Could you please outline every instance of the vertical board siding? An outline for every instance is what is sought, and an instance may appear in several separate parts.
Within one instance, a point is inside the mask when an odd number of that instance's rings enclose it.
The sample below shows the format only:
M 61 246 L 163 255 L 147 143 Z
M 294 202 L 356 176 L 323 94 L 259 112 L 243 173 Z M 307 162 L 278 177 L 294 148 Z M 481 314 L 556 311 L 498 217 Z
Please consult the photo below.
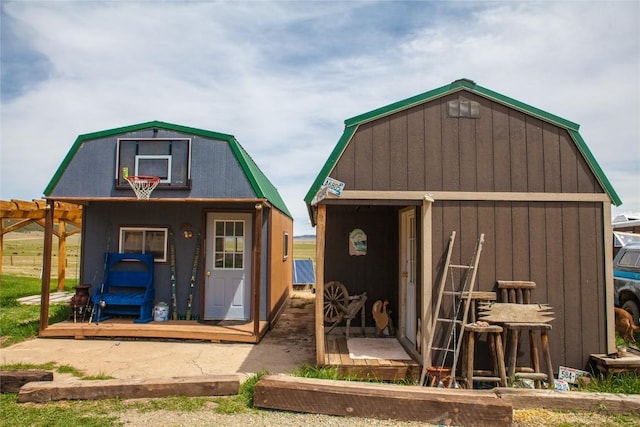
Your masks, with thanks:
M 526 154 L 527 186 L 527 191 L 532 192 L 545 192 L 544 181 L 544 149 L 542 129 L 542 121 L 531 117 L 525 117 L 526 123 Z
M 429 189 L 434 190 L 443 188 L 443 170 L 445 167 L 442 154 L 443 129 L 441 119 L 441 109 L 439 103 L 429 103 L 424 106 L 425 128 L 424 127 L 425 143 L 425 163 L 424 167 L 425 175 L 424 189 Z
M 491 102 L 483 98 L 480 98 L 481 112 L 480 118 L 476 120 L 476 132 L 475 136 L 477 172 L 477 191 L 484 192 L 490 192 L 495 190 L 494 165 L 494 148 L 493 139 L 492 114 L 482 114 L 482 111 L 487 111 L 491 109 Z
M 513 264 L 513 277 L 530 277 L 530 258 L 531 260 L 530 249 L 529 218 L 528 203 L 514 203 L 511 205 L 512 215 L 512 230 L 511 228 L 513 258 L 519 260 Z
M 449 117 L 447 113 L 447 102 L 442 102 L 441 107 L 442 133 L 441 149 L 442 151 L 442 183 L 443 191 L 457 191 L 461 190 L 460 183 L 460 169 L 467 166 L 460 163 L 460 143 L 459 128 L 458 124 L 461 119 Z
M 372 144 L 372 163 L 367 172 L 371 174 L 371 190 L 382 190 L 391 188 L 390 181 L 390 169 L 392 168 L 391 157 L 392 145 L 398 145 L 407 141 L 391 141 L 390 136 L 390 128 L 388 119 L 382 119 L 380 123 L 373 128 Z
M 575 204 L 562 203 L 562 228 L 564 273 L 563 281 L 564 291 L 564 325 L 565 335 L 563 343 L 566 346 L 564 350 L 567 358 L 572 357 L 573 353 L 581 353 L 583 328 L 587 326 L 583 322 L 588 322 L 593 319 L 582 319 L 582 293 L 580 289 L 580 233 L 578 213 L 578 209 Z
M 510 157 L 510 170 L 511 174 L 510 179 L 510 191 L 521 192 L 527 192 L 527 142 L 525 138 L 525 115 L 519 111 L 509 110 L 509 135 Z
M 424 109 L 420 108 L 413 108 L 407 114 L 407 150 L 406 165 L 400 164 L 396 165 L 397 173 L 402 172 L 406 166 L 407 171 L 407 189 L 410 191 L 420 190 L 425 188 L 425 142 Z
M 494 177 L 495 181 L 494 186 L 495 191 L 511 191 L 510 179 L 511 159 L 509 140 L 509 126 L 508 109 L 500 105 L 495 105 L 493 111 L 493 129 L 493 161 Z
M 552 302 L 553 309 L 558 315 L 552 324 L 554 329 L 552 334 L 553 352 L 554 360 L 566 360 L 566 356 L 564 344 L 565 334 L 565 327 L 564 314 L 566 310 L 564 298 L 564 265 L 563 258 L 564 248 L 562 236 L 562 208 L 560 203 L 545 203 L 545 226 L 547 239 L 546 242 L 546 262 L 547 270 L 546 285 L 548 296 L 547 301 Z M 533 294 L 533 300 L 538 302 L 541 297 L 540 289 L 536 289 Z
M 458 120 L 459 130 L 459 154 L 460 174 L 460 188 L 469 189 L 465 191 L 477 191 L 477 157 L 476 120 Z
M 577 170 L 576 151 L 574 144 L 566 133 L 560 134 L 560 155 L 561 177 L 561 192 L 566 193 L 577 192 Z
M 549 192 L 558 193 L 562 191 L 562 181 L 560 155 L 560 142 L 559 129 L 556 127 L 547 123 L 543 123 L 543 145 L 544 167 L 544 191 Z
M 436 191 L 463 191 L 600 193 L 604 192 L 566 130 L 473 94 L 452 94 L 360 126 L 331 172 L 331 176 L 345 183 L 346 188 L 357 190 Z M 460 98 L 480 102 L 480 119 L 449 117 L 447 102 Z
M 436 269 L 434 283 L 438 284 L 442 273 L 443 261 L 451 231 L 456 230 L 457 236 L 451 263 L 469 264 L 479 234 L 484 232 L 485 238 L 475 290 L 496 291 L 496 280 L 533 280 L 537 285 L 532 294 L 532 302 L 551 304 L 555 313 L 549 341 L 555 370 L 559 365 L 584 368 L 590 353 L 606 351 L 605 314 L 605 279 L 596 257 L 603 253 L 603 234 L 596 222 L 602 218 L 602 206 L 597 203 L 565 204 L 561 203 L 487 202 L 474 202 L 436 201 L 432 206 L 434 223 L 432 262 Z M 570 254 L 570 259 L 563 258 L 563 254 Z M 590 331 L 587 338 L 582 331 Z
M 268 256 L 269 264 L 269 269 L 261 273 L 268 276 L 269 285 L 268 287 L 270 294 L 268 295 L 269 311 L 269 321 L 273 320 L 280 307 L 278 304 L 283 303 L 293 289 L 292 277 L 293 273 L 293 220 L 276 209 L 271 209 L 269 220 L 271 224 L 269 228 L 269 250 L 268 254 L 263 254 L 263 259 Z M 283 255 L 284 247 L 284 235 L 285 231 L 289 235 L 288 248 L 288 258 L 284 259 Z M 261 300 L 268 297 L 266 295 L 262 295 Z
M 356 139 L 354 146 L 355 153 L 354 156 L 354 179 L 353 188 L 355 189 L 372 190 L 372 172 L 374 168 L 373 161 L 373 151 L 372 147 L 373 141 L 373 126 L 368 126 L 362 128 L 362 135 L 360 130 L 354 135 Z M 338 179 L 344 182 L 339 176 Z
M 390 122 L 389 135 L 390 144 L 389 161 L 389 184 L 387 188 L 394 190 L 404 190 L 408 188 L 408 170 L 407 166 L 408 160 L 407 156 L 408 148 L 408 137 L 407 126 L 408 118 L 406 113 L 402 113 L 397 119 Z
M 566 130 L 477 95 L 461 91 L 361 125 L 330 175 L 344 182 L 349 189 L 362 190 L 504 192 L 605 193 Z M 550 339 L 553 364 L 582 368 L 591 353 L 606 352 L 605 302 L 603 207 L 601 203 L 545 202 L 435 201 L 432 206 L 432 264 L 434 268 L 433 284 L 439 283 L 450 233 L 454 229 L 458 234 L 451 263 L 468 263 L 480 232 L 486 235 L 478 273 L 477 290 L 496 290 L 496 280 L 532 280 L 538 284 L 532 295 L 533 301 L 549 303 L 556 314 Z M 353 284 L 355 293 L 397 285 L 397 267 L 391 260 L 397 259 L 397 210 L 391 207 L 330 206 L 327 224 L 326 273 L 335 275 L 325 280 L 339 280 L 338 275 Z M 344 255 L 348 232 L 358 224 L 365 224 L 380 232 L 373 240 L 369 232 L 371 248 L 375 248 L 374 240 L 380 238 L 388 244 L 386 259 L 368 256 L 386 267 Z M 480 102 L 480 118 L 449 117 L 447 102 L 462 98 Z
M 547 280 L 547 264 L 546 253 L 549 236 L 547 236 L 545 222 L 545 204 L 544 203 L 533 204 L 528 207 L 529 215 L 528 231 L 529 235 L 530 280 L 538 284 L 536 292 L 541 301 L 549 301 L 549 292 Z
M 581 294 L 581 303 L 580 310 L 582 319 L 597 317 L 598 321 L 594 325 L 593 333 L 581 334 L 583 339 L 582 346 L 582 353 L 589 353 L 590 349 L 599 347 L 599 337 L 607 334 L 601 327 L 607 324 L 604 318 L 605 310 L 593 310 L 592 307 L 605 307 L 604 300 L 598 297 L 603 295 L 601 291 L 605 289 L 605 284 L 599 280 L 597 263 L 591 261 L 597 258 L 598 237 L 602 234 L 595 232 L 598 228 L 599 211 L 588 205 L 579 205 L 578 210 L 578 220 L 580 237 L 579 242 L 581 276 L 578 289 Z

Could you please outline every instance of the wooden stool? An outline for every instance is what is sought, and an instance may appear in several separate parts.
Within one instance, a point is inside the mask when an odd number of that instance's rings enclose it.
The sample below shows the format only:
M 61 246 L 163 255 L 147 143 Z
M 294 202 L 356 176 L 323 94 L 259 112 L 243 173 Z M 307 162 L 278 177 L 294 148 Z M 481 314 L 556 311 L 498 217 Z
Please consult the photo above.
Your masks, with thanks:
M 483 326 L 478 326 L 474 324 L 468 324 L 464 326 L 464 331 L 466 338 L 463 350 L 462 369 L 462 376 L 466 383 L 468 388 L 473 388 L 473 381 L 495 382 L 504 387 L 507 387 L 507 380 L 504 361 L 504 354 L 501 335 L 503 331 L 503 327 L 495 325 Z M 492 371 L 474 369 L 475 347 L 476 335 L 486 333 L 489 345 L 493 367 Z
M 548 381 L 548 389 L 554 389 L 554 379 L 553 370 L 549 348 L 548 331 L 552 328 L 550 324 L 546 323 L 504 323 L 503 325 L 508 334 L 508 348 L 509 352 L 507 366 L 507 375 L 511 378 L 525 378 L 534 380 L 536 388 L 541 388 L 541 381 Z M 516 367 L 519 347 L 519 339 L 521 331 L 529 331 L 529 345 L 532 367 Z M 539 351 L 537 336 L 537 332 L 539 332 L 543 356 L 545 362 L 546 372 L 540 372 Z

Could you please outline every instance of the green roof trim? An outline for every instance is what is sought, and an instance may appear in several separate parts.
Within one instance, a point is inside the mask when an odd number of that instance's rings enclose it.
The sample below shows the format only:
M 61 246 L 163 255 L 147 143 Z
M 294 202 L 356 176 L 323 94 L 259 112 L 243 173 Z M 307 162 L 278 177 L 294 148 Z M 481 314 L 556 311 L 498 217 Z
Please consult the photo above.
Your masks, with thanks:
M 246 176 L 255 192 L 258 197 L 266 198 L 278 209 L 291 218 L 293 218 L 286 205 L 276 188 L 268 179 L 246 151 L 237 141 L 234 136 L 229 142 L 231 148 L 239 162 Z
M 304 200 L 309 205 L 319 189 L 342 154 L 356 130 L 357 126 L 348 126 L 344 131 L 341 137 L 328 158 L 320 172 L 314 181 Z
M 155 128 L 200 136 L 207 138 L 222 140 L 228 143 L 257 197 L 267 199 L 278 209 L 291 218 L 292 216 L 283 200 L 276 189 L 233 135 L 173 124 L 160 121 L 152 121 L 143 123 L 80 135 L 77 138 L 44 191 L 44 196 L 49 196 L 81 146 L 86 141 L 110 137 L 126 133 Z
M 387 116 L 456 92 L 464 90 L 494 101 L 565 129 L 568 131 L 576 145 L 605 191 L 616 206 L 620 206 L 622 202 L 585 143 L 578 131 L 580 126 L 578 124 L 483 87 L 468 79 L 460 79 L 449 84 L 397 102 L 370 111 L 345 120 L 345 129 L 342 136 L 313 183 L 304 200 L 309 205 L 324 181 L 328 177 L 359 125 Z
M 598 181 L 608 195 L 615 206 L 621 206 L 622 201 L 602 170 L 580 134 L 574 130 L 568 130 L 571 137 L 594 173 Z
M 579 125 L 565 119 L 501 94 L 475 84 L 472 80 L 462 79 L 449 84 L 427 92 L 408 98 L 345 120 L 345 125 L 348 126 L 356 124 L 362 124 L 412 107 L 461 90 L 466 90 L 518 110 L 555 124 L 564 128 L 578 130 Z

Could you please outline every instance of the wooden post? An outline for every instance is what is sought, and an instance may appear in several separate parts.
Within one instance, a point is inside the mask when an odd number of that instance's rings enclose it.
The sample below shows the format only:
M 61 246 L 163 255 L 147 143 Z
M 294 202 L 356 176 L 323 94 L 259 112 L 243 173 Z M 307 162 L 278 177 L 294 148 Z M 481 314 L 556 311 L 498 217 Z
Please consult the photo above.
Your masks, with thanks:
M 432 253 L 433 249 L 432 244 L 432 207 L 433 199 L 428 195 L 424 196 L 421 212 L 422 229 L 421 238 L 421 263 L 422 267 L 421 282 L 422 301 L 421 316 L 422 331 L 421 336 L 421 343 L 422 363 L 424 367 L 431 365 L 431 353 L 427 348 L 427 344 L 430 337 L 428 336 L 432 328 L 433 309 L 432 304 L 433 280 L 433 276 Z
M 2 282 L 2 269 L 3 265 L 2 260 L 3 252 L 2 248 L 3 248 L 4 225 L 4 219 L 0 217 L 0 286 Z
M 602 206 L 603 216 L 603 236 L 604 240 L 603 244 L 605 293 L 605 309 L 606 331 L 606 344 L 607 354 L 614 352 L 616 350 L 615 335 L 614 296 L 613 271 L 613 235 L 611 215 L 611 201 L 605 201 Z
M 318 203 L 317 208 L 316 233 L 316 278 L 315 317 L 315 325 L 316 347 L 317 364 L 320 366 L 325 366 L 325 346 L 324 323 L 324 260 L 325 244 L 326 222 L 326 205 Z
M 48 201 L 46 208 L 45 224 L 43 250 L 43 263 L 41 287 L 41 295 L 39 333 L 43 332 L 48 327 L 49 307 L 49 297 L 51 277 L 52 242 L 54 219 L 54 207 L 55 203 L 52 201 Z
M 252 270 L 252 274 L 253 314 L 253 333 L 255 337 L 259 337 L 260 333 L 260 297 L 261 275 L 261 266 L 262 262 L 261 258 L 262 252 L 262 234 L 263 212 L 263 204 L 256 204 L 256 207 L 254 215 L 253 234 L 253 247 Z
M 58 223 L 58 278 L 57 291 L 64 291 L 65 286 L 66 270 L 66 226 L 64 222 L 60 220 Z

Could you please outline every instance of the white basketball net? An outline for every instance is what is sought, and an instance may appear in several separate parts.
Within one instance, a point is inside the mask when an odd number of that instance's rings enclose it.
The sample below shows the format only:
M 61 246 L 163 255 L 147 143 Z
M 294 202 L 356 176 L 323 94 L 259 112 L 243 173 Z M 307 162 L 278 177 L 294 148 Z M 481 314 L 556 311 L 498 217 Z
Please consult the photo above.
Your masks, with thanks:
M 152 192 L 160 182 L 160 177 L 142 176 L 128 176 L 127 180 L 134 191 L 136 195 L 139 200 L 148 200 Z

